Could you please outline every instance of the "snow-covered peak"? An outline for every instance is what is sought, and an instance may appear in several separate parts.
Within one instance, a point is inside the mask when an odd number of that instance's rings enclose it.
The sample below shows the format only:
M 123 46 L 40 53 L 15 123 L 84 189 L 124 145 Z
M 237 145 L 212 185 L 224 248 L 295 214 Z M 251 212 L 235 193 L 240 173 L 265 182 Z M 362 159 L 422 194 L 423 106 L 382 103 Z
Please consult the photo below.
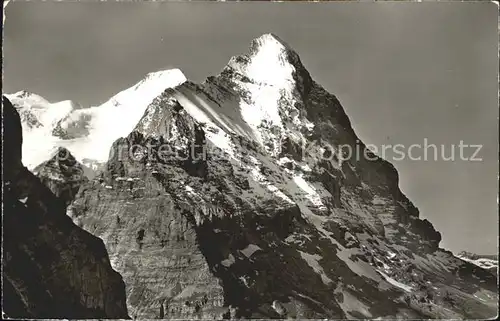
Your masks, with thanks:
M 22 90 L 12 94 L 4 94 L 16 107 L 30 107 L 34 106 L 39 107 L 44 107 L 50 104 L 50 102 L 41 96 L 37 94 L 24 90 Z
M 295 81 L 293 76 L 297 67 L 293 65 L 296 60 L 297 55 L 286 43 L 276 36 L 272 34 L 265 34 L 252 41 L 249 54 L 242 56 L 237 56 L 232 58 L 227 66 L 256 83 L 274 86 L 282 88 L 290 88 Z
M 20 112 L 23 126 L 28 125 L 24 120 L 28 121 L 25 116 L 30 115 L 28 116 L 40 124 L 37 127 L 43 126 L 48 129 L 53 127 L 57 121 L 63 118 L 75 109 L 81 108 L 80 105 L 70 100 L 66 100 L 58 102 L 52 103 L 43 97 L 37 94 L 23 90 L 24 91 L 19 91 L 13 94 L 6 94 L 7 97 Z M 33 126 L 27 126 L 31 128 Z
M 143 95 L 158 93 L 155 97 L 163 91 L 164 89 L 174 87 L 183 83 L 187 80 L 187 79 L 180 69 L 171 69 L 148 73 L 144 79 L 138 83 L 133 87 L 131 89 L 138 91 Z
M 272 33 L 266 33 L 252 41 L 252 45 L 253 49 L 257 50 L 261 48 L 265 48 L 267 46 L 278 46 L 282 48 L 284 49 L 282 50 L 292 50 L 290 46 L 283 40 L 276 35 Z
M 29 97 L 30 96 L 35 94 L 26 90 L 21 90 L 13 94 L 7 94 L 12 97 L 23 98 Z
M 102 105 L 90 108 L 86 110 L 82 110 L 82 115 L 72 119 L 73 122 L 86 117 L 92 119 L 88 127 L 89 134 L 87 138 L 92 143 L 86 144 L 77 149 L 72 149 L 75 155 L 78 159 L 89 158 L 99 161 L 105 161 L 108 159 L 109 149 L 114 141 L 121 137 L 126 137 L 134 128 L 140 120 L 149 104 L 164 91 L 169 88 L 175 87 L 183 83 L 187 80 L 183 73 L 178 69 L 171 69 L 148 73 L 142 80 L 135 85 L 117 94 Z
M 183 73 L 178 69 L 171 69 L 148 73 L 140 82 L 129 88 L 120 92 L 100 106 L 108 105 L 119 106 L 117 105 L 141 104 L 139 105 L 148 104 L 156 97 L 162 93 L 165 89 L 174 87 L 181 84 L 187 80 Z
M 231 89 L 239 93 L 238 106 L 239 117 L 252 132 L 252 136 L 256 138 L 257 142 L 274 155 L 278 152 L 281 138 L 288 134 L 309 132 L 313 125 L 305 118 L 305 114 L 300 108 L 301 93 L 312 81 L 307 71 L 302 64 L 298 55 L 289 45 L 274 34 L 265 34 L 252 41 L 248 53 L 232 57 L 227 65 L 222 71 L 218 78 L 231 83 Z
M 50 107 L 54 107 L 60 110 L 75 109 L 79 109 L 83 107 L 76 102 L 71 100 L 65 100 L 53 103 L 46 99 L 40 95 L 26 90 L 22 90 L 11 94 L 5 94 L 13 103 L 17 108 L 26 109 L 46 109 Z
M 25 143 L 23 145 L 23 162 L 30 170 L 51 157 L 58 147 L 63 146 L 71 150 L 78 161 L 86 158 L 101 162 L 107 161 L 111 145 L 117 138 L 127 136 L 134 128 L 143 115 L 148 105 L 165 90 L 179 85 L 187 80 L 184 75 L 178 68 L 149 73 L 139 82 L 127 89 L 123 90 L 101 105 L 88 108 L 84 108 L 75 102 L 68 100 L 52 103 L 41 96 L 27 91 L 20 91 L 7 96 L 20 113 L 23 124 L 23 134 Z
M 168 87 L 172 87 L 182 83 L 186 81 L 187 79 L 186 77 L 181 70 L 177 68 L 173 68 L 173 69 L 162 70 L 148 73 L 145 78 L 147 80 L 155 80 L 165 82 L 165 83 Z

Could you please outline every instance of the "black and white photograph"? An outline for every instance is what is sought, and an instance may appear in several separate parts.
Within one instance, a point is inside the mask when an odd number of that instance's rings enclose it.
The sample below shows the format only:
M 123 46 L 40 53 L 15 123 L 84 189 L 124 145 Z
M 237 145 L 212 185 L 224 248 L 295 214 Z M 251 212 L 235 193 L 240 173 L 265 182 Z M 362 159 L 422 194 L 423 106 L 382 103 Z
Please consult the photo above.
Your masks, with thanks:
M 499 2 L 445 2 L 375 1 L 371 2 L 243 1 L 13 1 L 3 2 L 2 81 L 2 319 L 131 319 L 135 320 L 308 319 L 398 319 L 494 320 L 498 317 L 499 160 Z

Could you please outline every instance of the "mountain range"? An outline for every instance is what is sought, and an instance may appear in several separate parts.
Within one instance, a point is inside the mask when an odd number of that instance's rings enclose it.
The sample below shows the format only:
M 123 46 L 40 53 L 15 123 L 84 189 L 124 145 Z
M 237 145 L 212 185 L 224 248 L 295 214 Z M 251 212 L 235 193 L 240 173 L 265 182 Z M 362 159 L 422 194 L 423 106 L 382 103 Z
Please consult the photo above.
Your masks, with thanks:
M 80 104 L 70 100 L 52 103 L 39 95 L 24 90 L 13 94 L 6 94 L 6 96 L 13 104 L 19 112 L 23 126 L 23 136 L 28 143 L 23 145 L 23 162 L 28 168 L 32 169 L 47 159 L 60 147 L 68 148 L 80 162 L 85 162 L 89 168 L 107 162 L 110 147 L 117 138 L 128 135 L 133 129 L 143 114 L 145 107 L 166 88 L 177 85 L 186 80 L 180 70 L 166 70 L 149 74 L 142 80 L 132 87 L 117 94 L 101 105 L 83 108 Z
M 177 69 L 151 73 L 134 86 L 119 93 L 100 106 L 84 107 L 70 101 L 51 103 L 38 95 L 22 91 L 8 96 L 19 114 L 23 132 L 22 161 L 66 208 L 66 214 L 78 227 L 103 240 L 112 266 L 123 277 L 128 315 L 134 319 L 169 318 L 415 318 L 494 318 L 498 308 L 497 275 L 440 247 L 441 235 L 428 220 L 420 218 L 419 210 L 398 188 L 399 175 L 393 165 L 369 152 L 353 130 L 349 118 L 337 98 L 314 80 L 293 48 L 274 34 L 266 34 L 253 40 L 247 53 L 233 57 L 218 75 L 209 77 L 202 83 L 191 82 Z M 362 149 L 369 157 L 348 158 L 342 153 L 345 146 Z

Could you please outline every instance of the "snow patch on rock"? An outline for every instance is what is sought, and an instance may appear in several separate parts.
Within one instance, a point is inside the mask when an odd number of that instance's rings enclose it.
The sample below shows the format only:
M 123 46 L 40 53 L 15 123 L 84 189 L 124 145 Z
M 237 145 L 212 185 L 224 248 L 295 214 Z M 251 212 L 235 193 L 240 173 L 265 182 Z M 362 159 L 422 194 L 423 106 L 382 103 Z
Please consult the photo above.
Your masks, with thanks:
M 38 95 L 23 91 L 6 95 L 20 111 L 20 115 L 24 112 L 34 116 L 41 126 L 31 128 L 28 123 L 23 122 L 23 135 L 25 143 L 23 145 L 23 162 L 28 168 L 32 169 L 49 158 L 49 156 L 57 147 L 61 146 L 71 150 L 76 159 L 81 162 L 85 158 L 100 162 L 107 161 L 111 145 L 117 138 L 127 136 L 134 128 L 151 102 L 166 89 L 176 86 L 186 81 L 185 77 L 179 69 L 172 69 L 149 73 L 145 78 L 135 85 L 117 94 L 101 105 L 82 109 L 78 104 L 68 100 L 52 103 Z M 86 120 L 77 126 L 84 126 L 89 134 L 73 139 L 64 139 L 53 135 L 54 127 L 60 122 L 63 129 L 76 124 L 80 120 Z
M 328 285 L 329 284 L 333 282 L 330 278 L 328 278 L 323 269 L 319 263 L 319 262 L 322 258 L 322 256 L 315 254 L 311 254 L 298 250 L 302 258 L 321 278 L 324 284 Z
M 388 275 L 383 272 L 384 271 L 377 270 L 377 272 L 381 274 L 387 282 L 394 286 L 399 288 L 407 292 L 412 292 L 413 288 L 410 286 L 397 281 Z
M 236 261 L 233 255 L 231 254 L 229 254 L 228 258 L 222 261 L 221 262 L 222 265 L 226 267 L 229 267 L 236 262 Z
M 249 244 L 248 246 L 241 250 L 239 251 L 248 258 L 250 258 L 256 251 L 261 250 L 262 250 L 260 247 L 254 244 Z
M 305 193 L 305 197 L 315 206 L 321 209 L 325 210 L 326 208 L 321 199 L 321 196 L 317 193 L 316 189 L 309 184 L 303 177 L 299 175 L 294 177 L 293 180 L 301 190 Z

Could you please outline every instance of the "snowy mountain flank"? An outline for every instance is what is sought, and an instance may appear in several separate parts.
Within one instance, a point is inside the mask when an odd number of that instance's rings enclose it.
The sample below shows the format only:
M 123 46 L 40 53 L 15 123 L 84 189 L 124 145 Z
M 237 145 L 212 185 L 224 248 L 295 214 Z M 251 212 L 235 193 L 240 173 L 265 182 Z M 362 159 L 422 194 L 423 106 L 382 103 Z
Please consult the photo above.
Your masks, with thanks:
M 142 116 L 147 105 L 164 90 L 184 82 L 186 79 L 180 70 L 175 69 L 149 73 L 145 78 L 135 85 L 117 94 L 100 106 L 84 108 L 78 104 L 68 100 L 55 103 L 51 103 L 39 95 L 25 91 L 5 95 L 19 112 L 23 126 L 23 137 L 26 142 L 23 146 L 23 162 L 30 170 L 44 161 L 60 147 L 65 147 L 73 153 L 77 160 L 81 162 L 86 161 L 88 166 L 94 163 L 103 163 L 107 161 L 110 147 L 117 138 L 128 135 Z
M 79 185 L 76 195 L 71 194 L 67 214 L 80 227 L 103 240 L 113 268 L 121 274 L 125 283 L 128 313 L 133 318 L 329 318 L 336 319 L 415 318 L 494 318 L 497 311 L 497 276 L 439 247 L 441 235 L 429 221 L 420 218 L 418 210 L 399 188 L 397 170 L 389 163 L 368 152 L 371 158 L 346 158 L 339 146 L 356 146 L 358 139 L 338 99 L 315 82 L 292 47 L 273 34 L 266 34 L 252 41 L 248 53 L 233 57 L 218 75 L 209 77 L 202 83 L 189 82 L 179 69 L 152 73 L 136 85 L 118 94 L 101 106 L 82 108 L 69 103 L 55 105 L 34 94 L 17 93 L 9 96 L 22 117 L 24 134 L 23 159 L 30 169 L 49 159 L 60 146 L 68 149 L 77 161 L 98 170 L 96 177 L 77 181 Z M 50 174 L 51 170 L 68 172 L 68 167 L 44 165 L 44 176 L 60 178 L 62 174 Z M 124 119 L 114 120 L 118 112 Z

